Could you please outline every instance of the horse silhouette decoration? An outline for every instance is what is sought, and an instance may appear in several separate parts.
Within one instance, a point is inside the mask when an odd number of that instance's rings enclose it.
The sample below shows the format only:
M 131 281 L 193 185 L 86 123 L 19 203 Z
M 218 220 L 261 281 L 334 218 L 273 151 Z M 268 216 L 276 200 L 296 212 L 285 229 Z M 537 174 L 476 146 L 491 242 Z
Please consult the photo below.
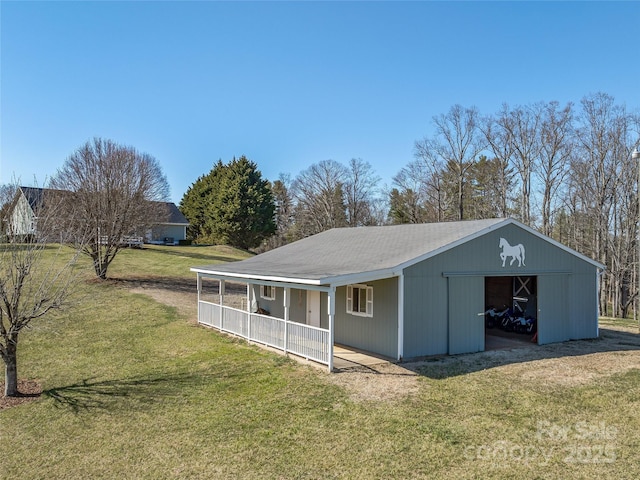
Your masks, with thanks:
M 518 262 L 518 267 L 525 266 L 525 247 L 521 244 L 511 246 L 504 238 L 500 238 L 499 247 L 503 251 L 499 254 L 502 261 L 502 267 L 505 267 L 506 258 L 511 257 L 510 266 L 517 260 Z

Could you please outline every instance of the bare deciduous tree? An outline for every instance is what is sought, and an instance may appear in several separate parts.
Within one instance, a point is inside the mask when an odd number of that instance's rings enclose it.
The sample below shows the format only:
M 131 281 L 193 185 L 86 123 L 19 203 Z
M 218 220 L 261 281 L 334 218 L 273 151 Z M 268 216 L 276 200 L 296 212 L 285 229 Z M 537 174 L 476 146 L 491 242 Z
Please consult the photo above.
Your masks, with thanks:
M 434 117 L 436 134 L 415 144 L 416 158 L 394 176 L 394 189 L 390 192 L 390 218 L 395 222 L 443 221 L 461 217 L 470 218 L 517 215 L 522 221 L 607 266 L 601 280 L 600 311 L 625 316 L 640 292 L 638 245 L 638 164 L 631 159 L 632 149 L 640 145 L 640 115 L 631 113 L 605 92 L 587 95 L 575 108 L 571 103 L 562 107 L 555 101 L 511 108 L 506 104 L 494 115 L 483 120 L 480 129 L 493 157 L 468 157 L 468 162 L 455 155 L 470 137 L 461 133 L 468 131 L 461 107 L 453 107 L 448 114 Z
M 584 202 L 595 225 L 594 248 L 593 256 L 600 261 L 606 262 L 605 251 L 612 201 L 618 180 L 619 169 L 620 163 L 623 159 L 614 154 L 615 144 L 620 141 L 620 130 L 623 113 L 620 106 L 616 105 L 612 97 L 599 94 L 583 98 L 582 103 L 582 113 L 579 118 L 579 125 L 577 133 L 580 154 L 578 162 L 573 166 L 576 171 L 584 170 Z
M 35 321 L 44 317 L 53 310 L 62 308 L 70 295 L 79 271 L 74 269 L 78 255 L 78 251 L 73 252 L 60 245 L 55 252 L 47 243 L 58 236 L 55 217 L 62 198 L 54 191 L 48 191 L 48 195 L 41 195 L 33 205 L 36 216 L 33 220 L 36 234 L 25 235 L 22 226 L 22 216 L 19 211 L 13 216 L 20 193 L 16 185 L 9 188 L 5 187 L 0 190 L 4 194 L 4 198 L 0 198 L 0 203 L 7 214 L 4 219 L 5 232 L 6 236 L 0 246 L 0 354 L 5 366 L 4 396 L 14 396 L 18 394 L 18 372 L 17 355 L 18 343 L 21 333 Z
M 267 239 L 262 248 L 268 250 L 282 246 L 286 244 L 290 241 L 291 233 L 290 231 L 294 224 L 294 208 L 293 199 L 291 193 L 291 180 L 289 174 L 280 174 L 279 179 L 273 182 L 271 188 L 273 195 L 275 207 L 275 217 L 276 233 Z
M 531 226 L 533 221 L 531 213 L 532 178 L 540 152 L 540 129 L 542 110 L 542 103 L 528 106 L 521 106 L 511 110 L 504 108 L 503 114 L 496 120 L 507 133 L 507 137 L 512 143 L 513 161 L 520 178 L 521 197 L 520 206 L 520 216 L 523 223 Z
M 416 143 L 416 150 L 419 155 L 439 156 L 446 166 L 447 170 L 455 179 L 457 187 L 457 198 L 456 207 L 458 220 L 465 220 L 464 205 L 464 194 L 468 171 L 484 148 L 484 140 L 479 129 L 479 115 L 476 107 L 466 108 L 459 105 L 454 105 L 447 114 L 443 114 L 433 118 L 435 129 L 435 138 L 425 140 Z
M 394 179 L 394 183 L 402 187 L 409 180 L 415 184 L 414 190 L 423 209 L 427 211 L 428 220 L 422 220 L 439 222 L 445 220 L 445 213 L 449 206 L 449 198 L 443 184 L 443 174 L 444 168 L 443 161 L 439 154 L 439 149 L 434 139 L 426 138 L 415 143 L 415 160 L 409 164 L 407 168 L 403 168 Z
M 628 166 L 633 142 L 631 133 L 634 117 L 628 114 L 625 107 L 615 103 L 614 98 L 604 93 L 596 93 L 583 98 L 581 102 L 581 113 L 578 117 L 576 150 L 578 154 L 572 163 L 571 182 L 578 196 L 581 214 L 577 219 L 577 229 L 588 234 L 579 249 L 607 266 L 607 270 L 601 282 L 600 310 L 603 315 L 612 304 L 614 312 L 618 312 L 620 305 L 619 287 L 626 281 L 623 273 L 628 267 L 622 263 L 633 261 L 631 257 L 624 259 L 616 253 L 626 250 L 634 251 L 636 217 L 629 222 L 624 215 L 634 213 L 635 200 L 627 207 L 628 201 L 620 197 L 637 191 L 635 185 L 636 175 L 631 175 Z M 624 238 L 628 238 L 623 247 L 618 245 Z M 633 228 L 633 234 L 626 229 Z
M 389 214 L 390 220 L 395 224 L 410 223 L 424 223 L 430 221 L 438 221 L 440 214 L 444 212 L 440 188 L 441 180 L 441 172 L 434 167 L 433 171 L 420 159 L 416 159 L 400 170 L 393 178 L 393 187 L 389 194 L 390 209 Z M 433 182 L 436 186 L 435 190 L 431 188 Z
M 347 175 L 347 179 L 344 188 L 344 192 L 346 200 L 347 218 L 347 222 L 350 227 L 354 227 L 374 224 L 373 205 L 374 194 L 380 179 L 374 172 L 372 166 L 367 162 L 359 158 L 350 160 Z
M 158 162 L 150 155 L 138 152 L 134 148 L 120 145 L 110 140 L 96 138 L 76 150 L 67 160 L 50 182 L 53 188 L 70 192 L 59 216 L 74 243 L 82 245 L 82 251 L 92 259 L 96 275 L 102 279 L 106 279 L 108 267 L 124 244 L 123 240 L 130 236 L 143 236 L 152 225 L 164 219 L 167 214 L 165 202 L 169 192 L 169 186 Z M 73 208 L 80 214 L 71 221 L 66 212 Z
M 543 234 L 550 236 L 553 229 L 552 222 L 553 206 L 558 200 L 558 192 L 564 185 L 564 181 L 569 172 L 568 167 L 573 148 L 572 129 L 572 107 L 570 103 L 560 110 L 558 102 L 550 102 L 543 107 L 543 115 L 540 132 L 540 159 L 538 175 L 542 190 L 542 204 L 541 208 L 542 220 L 541 229 Z
M 295 221 L 297 230 L 296 235 L 300 238 L 318 233 L 331 228 L 347 226 L 347 222 L 344 198 L 344 186 L 347 179 L 347 170 L 343 165 L 333 160 L 325 160 L 312 165 L 297 176 L 292 185 L 292 191 L 296 201 Z
M 484 135 L 488 145 L 498 163 L 498 168 L 501 173 L 497 179 L 495 187 L 499 193 L 500 204 L 499 205 L 500 216 L 505 218 L 509 215 L 508 200 L 511 194 L 511 189 L 514 173 L 511 168 L 513 162 L 514 146 L 511 130 L 508 126 L 508 105 L 503 105 L 501 112 L 494 117 L 485 118 L 482 123 L 481 129 Z

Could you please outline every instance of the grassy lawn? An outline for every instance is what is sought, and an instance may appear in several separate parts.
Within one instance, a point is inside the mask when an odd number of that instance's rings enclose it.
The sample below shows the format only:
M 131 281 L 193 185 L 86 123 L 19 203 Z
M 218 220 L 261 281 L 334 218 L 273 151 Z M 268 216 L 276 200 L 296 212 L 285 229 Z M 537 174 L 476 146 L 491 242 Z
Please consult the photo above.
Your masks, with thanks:
M 0 411 L 0 479 L 75 478 L 243 478 L 315 479 L 324 478 L 640 478 L 640 367 L 577 384 L 561 384 L 509 374 L 508 368 L 435 371 L 426 362 L 414 393 L 381 402 L 356 399 L 321 369 L 307 366 L 198 326 L 175 309 L 123 288 L 123 282 L 98 282 L 88 279 L 79 286 L 80 303 L 36 325 L 21 338 L 19 376 L 39 380 L 45 389 L 40 400 Z M 174 278 L 177 282 L 194 278 L 187 267 L 243 258 L 243 252 L 212 247 L 161 247 L 121 252 L 108 273 L 120 280 L 145 277 Z
M 604 317 L 600 317 L 599 325 L 605 327 L 609 326 L 616 327 L 621 327 L 631 329 L 638 329 L 639 325 L 638 320 L 634 320 L 631 318 L 626 318 L 624 319 L 620 318 Z
M 121 250 L 109 269 L 108 277 L 130 278 L 136 275 L 147 276 L 195 279 L 195 274 L 189 271 L 189 267 L 214 264 L 239 260 L 247 258 L 250 254 L 232 247 L 220 246 L 163 246 L 145 245 L 143 249 L 127 249 Z

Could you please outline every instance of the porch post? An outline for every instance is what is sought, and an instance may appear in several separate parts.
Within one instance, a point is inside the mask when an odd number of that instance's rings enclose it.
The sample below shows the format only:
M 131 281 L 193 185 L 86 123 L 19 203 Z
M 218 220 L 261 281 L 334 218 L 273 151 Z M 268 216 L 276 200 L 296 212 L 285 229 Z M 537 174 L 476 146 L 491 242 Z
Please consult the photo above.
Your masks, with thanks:
M 200 273 L 198 271 L 197 276 L 197 302 L 198 320 L 199 324 L 201 319 L 200 306 L 201 295 L 202 285 L 202 278 Z
M 330 290 L 328 293 L 328 304 L 329 326 L 329 357 L 328 368 L 329 372 L 333 372 L 334 340 L 334 331 L 335 309 L 335 299 L 336 287 L 331 286 Z
M 397 350 L 398 348 L 397 360 L 401 361 L 404 355 L 403 351 L 404 341 L 404 274 L 402 270 L 398 278 L 398 306 L 397 310 L 398 322 L 398 343 Z
M 283 298 L 284 306 L 284 340 L 283 344 L 285 354 L 287 351 L 288 325 L 290 317 L 290 287 L 285 287 L 284 290 L 284 300 Z

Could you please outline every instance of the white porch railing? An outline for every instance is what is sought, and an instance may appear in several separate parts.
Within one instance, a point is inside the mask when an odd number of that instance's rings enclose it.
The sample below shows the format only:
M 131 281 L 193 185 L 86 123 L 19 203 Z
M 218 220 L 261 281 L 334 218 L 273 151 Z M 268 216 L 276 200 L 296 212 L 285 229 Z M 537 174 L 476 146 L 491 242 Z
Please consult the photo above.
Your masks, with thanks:
M 198 319 L 199 323 L 238 335 L 248 340 L 256 342 L 298 355 L 311 360 L 328 365 L 330 361 L 330 330 L 264 315 L 249 312 L 200 300 L 198 307 Z

